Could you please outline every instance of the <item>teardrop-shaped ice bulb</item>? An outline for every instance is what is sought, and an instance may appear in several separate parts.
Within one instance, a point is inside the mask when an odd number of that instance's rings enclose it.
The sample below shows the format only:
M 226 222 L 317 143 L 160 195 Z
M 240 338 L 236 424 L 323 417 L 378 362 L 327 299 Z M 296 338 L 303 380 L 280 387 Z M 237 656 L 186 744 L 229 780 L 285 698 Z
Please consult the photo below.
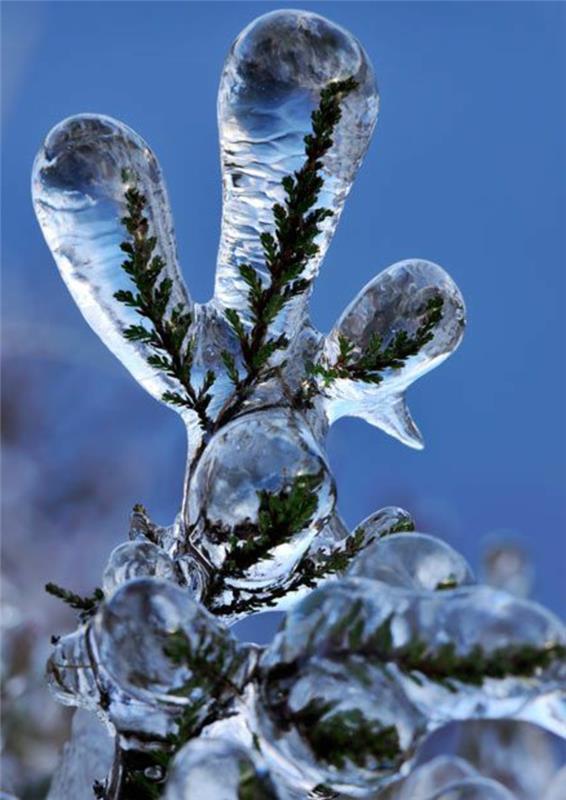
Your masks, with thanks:
M 465 323 L 465 308 L 463 298 L 456 284 L 442 268 L 431 262 L 420 260 L 407 260 L 395 264 L 380 273 L 365 286 L 344 312 L 327 339 L 324 349 L 323 362 L 329 365 L 335 364 L 338 356 L 340 338 L 345 337 L 354 347 L 353 361 L 368 352 L 368 347 L 379 336 L 383 352 L 394 340 L 396 335 L 403 332 L 416 341 L 419 329 L 426 324 L 430 317 L 429 302 L 441 300 L 441 317 L 430 329 L 431 337 L 416 353 L 405 358 L 401 367 L 383 369 L 380 373 L 381 382 L 365 382 L 359 379 L 339 378 L 324 390 L 326 395 L 326 408 L 331 422 L 343 416 L 358 416 L 412 447 L 419 449 L 423 446 L 422 438 L 405 404 L 404 393 L 407 387 L 418 378 L 444 361 L 457 347 L 462 339 Z
M 192 542 L 216 569 L 225 568 L 225 583 L 240 589 L 260 589 L 274 587 L 287 579 L 317 534 L 327 523 L 335 507 L 335 486 L 325 457 L 307 426 L 299 415 L 285 409 L 266 409 L 238 417 L 214 435 L 199 462 L 191 482 L 188 524 L 193 529 Z M 306 511 L 288 525 L 276 509 L 284 507 L 291 509 L 295 503 Z
M 418 591 L 390 586 L 374 580 L 350 577 L 320 586 L 289 612 L 281 629 L 262 656 L 261 667 L 266 676 L 273 670 L 285 676 L 284 666 L 306 663 L 308 659 L 342 659 L 346 654 L 359 656 L 373 665 L 398 664 L 405 693 L 426 719 L 430 731 L 452 720 L 510 718 L 525 719 L 564 736 L 566 717 L 558 702 L 559 691 L 564 684 L 565 666 L 563 656 L 566 632 L 560 620 L 540 606 L 483 586 L 467 586 L 451 591 Z M 402 663 L 408 647 L 412 653 L 425 653 L 423 662 Z M 442 663 L 448 685 L 437 670 Z M 459 657 L 463 659 L 458 670 L 456 664 Z M 406 534 L 409 542 L 414 534 Z
M 124 124 L 105 116 L 84 114 L 61 121 L 48 135 L 36 158 L 33 170 L 32 185 L 34 208 L 44 235 L 66 284 L 87 322 L 146 390 L 159 400 L 166 389 L 179 389 L 173 380 L 149 366 L 146 360 L 151 351 L 145 343 L 126 341 L 122 331 L 131 324 L 141 324 L 141 318 L 135 310 L 116 300 L 114 295 L 117 290 L 136 290 L 122 266 L 126 256 L 119 245 L 130 238 L 121 219 L 127 214 L 125 193 L 132 180 L 148 202 L 144 211 L 149 223 L 149 234 L 158 237 L 154 255 L 160 255 L 165 264 L 158 280 L 167 277 L 172 281 L 170 305 L 183 304 L 189 311 L 190 299 L 179 272 L 173 228 L 165 186 L 157 160 L 145 141 Z
M 106 597 L 110 597 L 117 587 L 135 578 L 146 576 L 155 577 L 176 582 L 175 564 L 169 555 L 159 547 L 151 542 L 135 541 L 122 543 L 112 551 L 102 577 L 102 587 Z
M 132 697 L 151 704 L 189 704 L 206 697 L 206 712 L 213 708 L 215 689 L 238 691 L 237 686 L 246 658 L 246 652 L 206 609 L 194 601 L 190 594 L 168 582 L 154 578 L 137 578 L 128 582 L 116 590 L 108 602 L 104 604 L 94 620 L 93 635 L 101 662 L 112 679 Z M 210 664 L 215 664 L 214 687 L 210 685 Z
M 218 107 L 223 181 L 223 213 L 215 292 L 216 300 L 225 306 L 237 308 L 247 318 L 247 286 L 239 274 L 238 265 L 248 263 L 267 275 L 259 235 L 274 228 L 272 205 L 285 197 L 280 180 L 301 167 L 305 157 L 304 136 L 311 131 L 311 113 L 318 104 L 320 91 L 330 82 L 354 77 L 359 86 L 344 101 L 342 118 L 334 132 L 334 144 L 324 162 L 324 186 L 317 205 L 333 210 L 334 215 L 326 221 L 318 241 L 320 252 L 310 263 L 303 277 L 314 277 L 336 227 L 343 204 L 368 145 L 377 118 L 378 96 L 373 69 L 361 45 L 349 32 L 310 11 L 284 10 L 269 13 L 255 20 L 237 37 L 226 60 L 219 91 Z M 293 299 L 276 323 L 288 333 L 291 321 L 301 324 L 305 296 Z
M 71 634 L 61 637 L 57 642 L 47 664 L 47 675 L 49 688 L 59 702 L 65 705 L 78 706 L 92 710 L 96 709 L 100 701 L 100 687 L 96 677 L 95 666 L 90 658 L 87 640 L 90 632 L 85 627 L 81 627 Z
M 472 572 L 464 557 L 440 539 L 426 534 L 413 532 L 408 535 L 391 535 L 374 541 L 361 551 L 353 560 L 347 571 L 348 577 L 358 577 L 367 578 L 394 586 L 423 591 L 443 590 L 474 583 Z
M 365 797 L 398 772 L 402 765 L 411 759 L 426 730 L 425 718 L 405 695 L 402 685 L 393 671 L 389 672 L 380 665 L 344 652 L 337 658 L 314 657 L 266 674 L 257 707 L 263 753 L 269 763 L 286 761 L 305 775 L 305 784 L 322 784 L 349 796 Z

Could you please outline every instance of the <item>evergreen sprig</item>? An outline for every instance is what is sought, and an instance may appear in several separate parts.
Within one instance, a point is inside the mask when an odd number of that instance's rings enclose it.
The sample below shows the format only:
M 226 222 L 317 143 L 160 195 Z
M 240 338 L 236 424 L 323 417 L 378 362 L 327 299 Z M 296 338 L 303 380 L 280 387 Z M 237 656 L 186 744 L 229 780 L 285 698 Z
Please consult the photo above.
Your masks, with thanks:
M 402 368 L 408 358 L 417 354 L 434 337 L 434 330 L 442 318 L 444 301 L 441 295 L 437 294 L 429 300 L 420 313 L 425 314 L 425 318 L 412 337 L 404 330 L 398 331 L 390 342 L 384 348 L 383 337 L 376 333 L 371 336 L 367 345 L 361 353 L 352 341 L 342 334 L 338 335 L 338 354 L 333 364 L 323 359 L 307 366 L 309 378 L 298 396 L 299 401 L 308 402 L 318 391 L 316 378 L 320 378 L 324 387 L 328 387 L 338 379 L 347 379 L 367 383 L 378 384 L 382 382 L 384 370 L 389 369 L 397 370 Z
M 309 526 L 318 506 L 318 490 L 322 482 L 322 473 L 297 476 L 289 487 L 275 493 L 264 490 L 258 491 L 259 505 L 257 526 L 254 526 L 253 533 L 241 539 L 237 533 L 233 533 L 228 540 L 231 549 L 222 571 L 230 575 L 242 574 L 246 569 L 264 558 L 270 558 L 270 552 L 273 548 L 290 540 L 293 535 Z
M 79 617 L 81 621 L 85 621 L 95 614 L 104 596 L 102 589 L 97 587 L 90 596 L 81 596 L 52 582 L 48 582 L 45 586 L 45 591 L 49 594 L 61 600 L 75 610 L 79 612 Z
M 402 647 L 395 647 L 392 630 L 393 614 L 386 618 L 371 636 L 363 637 L 364 626 L 363 606 L 361 601 L 356 601 L 348 614 L 338 622 L 331 632 L 332 638 L 346 635 L 349 653 L 355 652 L 366 655 L 381 662 L 392 662 L 419 684 L 421 676 L 441 684 L 451 691 L 456 691 L 453 681 L 477 686 L 481 686 L 487 678 L 502 679 L 509 677 L 532 677 L 538 670 L 548 668 L 554 661 L 566 658 L 566 647 L 558 643 L 543 647 L 536 647 L 530 644 L 509 645 L 488 652 L 480 645 L 474 645 L 468 652 L 459 653 L 454 642 L 448 642 L 436 648 L 416 637 Z
M 239 780 L 237 800 L 277 800 L 277 795 L 274 789 L 271 781 L 267 775 L 258 774 L 251 764 L 242 761 L 239 766 Z
M 173 286 L 172 280 L 168 277 L 162 277 L 166 264 L 161 256 L 155 254 L 158 239 L 150 234 L 149 220 L 144 211 L 148 201 L 135 185 L 128 185 L 136 178 L 126 169 L 121 175 L 127 187 L 125 194 L 127 213 L 121 220 L 129 236 L 128 240 L 121 243 L 120 247 L 127 257 L 121 267 L 132 281 L 137 291 L 119 290 L 113 295 L 117 301 L 136 310 L 139 315 L 150 323 L 150 328 L 140 324 L 133 324 L 124 329 L 123 334 L 128 341 L 146 344 L 153 351 L 147 358 L 147 364 L 175 379 L 182 391 L 167 391 L 161 396 L 164 402 L 193 410 L 198 416 L 200 424 L 204 431 L 210 431 L 213 425 L 206 411 L 212 398 L 209 392 L 216 379 L 214 371 L 208 371 L 199 390 L 193 387 L 191 380 L 195 342 L 194 337 L 187 337 L 192 321 L 192 315 L 183 303 L 178 303 L 168 312 Z
M 288 721 L 293 723 L 305 737 L 317 759 L 330 764 L 339 769 L 343 769 L 349 760 L 363 769 L 375 760 L 382 769 L 385 765 L 393 768 L 401 753 L 399 736 L 395 725 L 384 726 L 375 721 L 368 720 L 360 709 L 355 708 L 345 711 L 334 710 L 334 704 L 315 698 L 299 711 L 291 714 Z
M 212 612 L 219 615 L 252 613 L 276 605 L 278 600 L 303 588 L 314 589 L 327 578 L 345 571 L 355 556 L 374 541 L 374 537 L 366 538 L 364 530 L 360 527 L 329 551 L 325 552 L 320 550 L 314 554 L 307 552 L 298 564 L 290 581 L 282 586 L 272 587 L 268 593 L 251 593 L 236 596 L 231 603 L 215 607 Z M 396 524 L 378 534 L 380 538 L 396 533 L 415 531 L 414 522 L 407 516 L 399 519 Z
M 191 674 L 183 686 L 171 690 L 171 694 L 182 695 L 190 699 L 190 703 L 184 707 L 177 720 L 177 730 L 151 749 L 143 752 L 135 751 L 122 751 L 122 765 L 123 773 L 118 800 L 159 800 L 162 796 L 170 763 L 182 746 L 197 736 L 201 728 L 216 718 L 214 710 L 208 716 L 204 711 L 211 697 L 215 703 L 222 701 L 222 696 L 226 691 L 228 698 L 240 693 L 240 689 L 230 681 L 229 677 L 241 663 L 242 654 L 231 650 L 227 643 L 224 647 L 211 639 L 204 638 L 195 649 L 185 631 L 178 629 L 167 636 L 163 649 L 164 654 L 175 666 L 187 666 Z M 100 792 L 95 796 L 106 799 L 105 788 L 99 783 L 95 791 Z
M 315 238 L 321 233 L 321 224 L 334 213 L 327 208 L 315 208 L 323 183 L 322 172 L 323 158 L 333 144 L 333 132 L 342 115 L 341 101 L 359 85 L 353 78 L 330 83 L 321 91 L 319 105 L 311 114 L 312 132 L 304 137 L 306 159 L 302 167 L 292 175 L 285 176 L 282 181 L 285 196 L 283 204 L 276 203 L 273 207 L 275 233 L 265 232 L 260 236 L 266 270 L 270 274 L 266 284 L 252 264 L 240 264 L 239 272 L 248 289 L 247 297 L 250 314 L 251 328 L 247 330 L 238 311 L 234 309 L 226 309 L 226 318 L 239 341 L 245 373 L 241 379 L 230 354 L 224 354 L 225 363 L 236 389 L 236 398 L 222 410 L 218 424 L 222 424 L 236 413 L 254 385 L 274 375 L 276 370 L 268 365 L 273 353 L 287 349 L 289 341 L 284 333 L 271 337 L 269 328 L 284 307 L 295 297 L 306 292 L 312 281 L 303 276 L 308 263 L 320 250 Z

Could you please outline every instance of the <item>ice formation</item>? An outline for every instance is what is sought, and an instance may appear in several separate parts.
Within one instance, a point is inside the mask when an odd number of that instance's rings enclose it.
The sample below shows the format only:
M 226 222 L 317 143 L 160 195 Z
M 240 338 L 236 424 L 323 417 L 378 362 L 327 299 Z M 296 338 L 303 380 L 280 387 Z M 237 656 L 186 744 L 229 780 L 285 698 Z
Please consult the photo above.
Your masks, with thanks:
M 421 259 L 404 260 L 384 270 L 362 289 L 326 336 L 313 328 L 308 315 L 308 296 L 375 125 L 379 101 L 373 69 L 361 45 L 347 31 L 309 11 L 274 11 L 252 22 L 233 43 L 222 73 L 218 104 L 223 190 L 222 228 L 213 300 L 203 305 L 192 302 L 181 275 L 165 185 L 156 157 L 139 135 L 115 119 L 89 113 L 64 120 L 48 134 L 33 168 L 33 201 L 40 225 L 64 280 L 87 322 L 148 392 L 180 413 L 188 428 L 189 447 L 185 489 L 178 518 L 167 528 L 153 524 L 142 507 L 134 509 L 129 540 L 113 550 L 102 579 L 103 598 L 85 609 L 79 630 L 58 640 L 48 666 L 50 684 L 59 701 L 97 712 L 116 742 L 116 753 L 109 776 L 100 775 L 94 791 L 102 798 L 297 798 L 334 796 L 377 797 L 410 771 L 421 743 L 430 732 L 452 720 L 509 718 L 532 721 L 563 736 L 564 630 L 559 620 L 537 604 L 477 584 L 464 558 L 434 536 L 416 532 L 407 511 L 382 508 L 350 533 L 341 521 L 324 444 L 329 425 L 342 416 L 359 416 L 410 446 L 422 448 L 422 438 L 406 406 L 405 392 L 412 382 L 447 358 L 461 342 L 465 321 L 464 299 L 442 267 Z M 508 799 L 508 790 L 456 761 L 416 771 L 394 797 Z M 276 607 L 289 608 L 284 626 L 268 648 L 239 644 L 228 626 L 245 615 Z M 78 790 L 67 759 L 55 783 L 59 799 Z

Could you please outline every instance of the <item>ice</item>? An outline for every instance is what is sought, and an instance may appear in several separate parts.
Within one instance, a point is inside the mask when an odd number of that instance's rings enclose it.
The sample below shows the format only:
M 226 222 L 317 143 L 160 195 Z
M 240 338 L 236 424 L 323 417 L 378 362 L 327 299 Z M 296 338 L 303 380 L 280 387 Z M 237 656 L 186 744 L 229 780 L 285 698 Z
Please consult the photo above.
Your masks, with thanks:
M 301 526 L 277 544 L 277 530 L 269 530 L 275 544 L 267 543 L 264 555 L 247 568 L 227 577 L 227 583 L 243 588 L 273 586 L 287 576 L 333 513 L 335 501 L 335 488 L 325 457 L 300 416 L 281 408 L 246 415 L 227 425 L 214 436 L 199 463 L 192 480 L 189 511 L 189 524 L 196 529 L 192 540 L 215 568 L 221 568 L 227 558 L 245 549 L 247 541 L 258 537 L 261 507 L 261 491 L 275 498 L 290 493 L 297 481 L 312 480 L 316 505 L 310 517 L 310 524 Z
M 307 278 L 314 277 L 335 230 L 344 202 L 367 147 L 375 125 L 378 109 L 378 95 L 372 67 L 362 47 L 352 35 L 337 25 L 312 12 L 289 10 L 272 12 L 255 20 L 236 38 L 227 57 L 221 79 L 218 102 L 223 188 L 222 232 L 218 260 L 215 295 L 218 304 L 239 309 L 247 317 L 247 288 L 238 271 L 238 264 L 249 263 L 266 275 L 259 233 L 273 229 L 272 206 L 284 198 L 280 180 L 300 167 L 304 159 L 303 137 L 311 130 L 310 116 L 318 102 L 319 91 L 330 82 L 354 77 L 359 86 L 343 103 L 343 116 L 334 135 L 334 147 L 324 163 L 324 185 L 318 204 L 334 211 L 334 216 L 325 222 L 318 255 L 309 264 Z M 302 326 L 306 296 L 295 299 L 277 322 L 278 328 L 289 332 Z
M 391 535 L 373 542 L 359 553 L 353 560 L 347 572 L 349 576 L 367 578 L 394 586 L 398 586 L 416 590 L 436 590 L 451 589 L 474 582 L 471 569 L 463 557 L 444 542 L 432 536 L 415 532 L 405 534 Z
M 130 581 L 120 588 L 101 609 L 94 620 L 93 631 L 99 660 L 111 677 L 133 697 L 145 702 L 186 705 L 197 700 L 206 699 L 201 715 L 213 705 L 214 698 L 205 696 L 217 690 L 237 692 L 246 665 L 246 650 L 201 606 L 193 600 L 189 593 L 157 578 L 139 578 Z
M 414 521 L 408 511 L 396 506 L 388 506 L 374 512 L 360 523 L 356 526 L 356 530 L 362 532 L 366 542 L 392 533 L 414 531 L 415 527 Z
M 492 780 L 484 778 L 470 778 L 450 784 L 443 789 L 428 796 L 425 800 L 517 800 L 517 798 L 502 785 Z
M 407 697 L 397 677 L 386 673 L 381 667 L 357 656 L 344 654 L 339 660 L 315 657 L 287 672 L 275 670 L 265 682 L 258 714 L 263 741 L 262 748 L 269 762 L 284 759 L 304 775 L 305 787 L 323 784 L 354 797 L 363 796 L 395 776 L 400 768 L 411 760 L 426 731 L 426 719 Z
M 92 787 L 95 780 L 103 781 L 111 765 L 114 752 L 114 741 L 94 714 L 79 710 L 74 714 L 70 741 L 64 746 L 63 755 L 52 781 L 46 800 L 94 800 Z
M 391 800 L 427 800 L 433 794 L 460 780 L 479 777 L 474 767 L 462 758 L 446 755 L 441 755 L 424 764 L 417 767 L 391 794 Z
M 90 326 L 150 394 L 159 399 L 164 391 L 177 388 L 175 381 L 149 367 L 145 360 L 150 351 L 146 344 L 125 341 L 122 329 L 141 320 L 136 311 L 116 301 L 114 292 L 132 287 L 121 265 L 125 258 L 119 244 L 128 238 L 121 220 L 126 214 L 124 169 L 136 176 L 136 183 L 147 199 L 146 213 L 158 242 L 156 254 L 164 258 L 166 273 L 173 283 L 171 304 L 182 303 L 190 308 L 191 302 L 179 271 L 173 227 L 165 184 L 155 155 L 143 139 L 123 123 L 102 115 L 84 114 L 63 120 L 50 132 L 38 154 L 33 168 L 32 185 L 34 207 L 44 235 L 70 293 Z
M 515 718 L 534 721 L 551 731 L 564 735 L 566 717 L 558 699 L 564 680 L 565 663 L 556 657 L 545 669 L 539 668 L 530 676 L 487 677 L 484 681 L 450 679 L 448 683 L 420 673 L 415 676 L 404 670 L 398 656 L 419 641 L 424 643 L 426 653 L 433 654 L 449 642 L 458 656 L 476 653 L 478 647 L 488 656 L 526 645 L 541 650 L 564 643 L 566 634 L 560 621 L 543 607 L 487 587 L 471 586 L 448 591 L 431 592 L 392 587 L 364 578 L 350 578 L 324 585 L 316 590 L 288 613 L 284 625 L 262 658 L 262 669 L 268 682 L 272 671 L 310 659 L 335 659 L 346 653 L 360 655 L 365 660 L 377 659 L 394 667 L 409 698 L 426 718 L 430 730 L 457 719 Z
M 125 542 L 113 550 L 103 574 L 102 587 L 105 594 L 108 598 L 117 587 L 136 577 L 149 576 L 175 581 L 175 566 L 173 561 L 163 550 L 152 542 Z
M 157 161 L 147 144 L 127 126 L 106 116 L 85 114 L 64 120 L 49 133 L 33 167 L 33 200 L 40 225 L 67 286 L 89 325 L 150 394 L 172 405 L 187 425 L 189 444 L 183 499 L 172 525 L 153 524 L 142 505 L 133 510 L 129 540 L 113 550 L 102 579 L 104 597 L 74 632 L 56 640 L 47 670 L 51 688 L 59 701 L 96 712 L 117 740 L 110 787 L 143 754 L 152 791 L 165 785 L 167 760 L 173 756 L 165 797 L 169 800 L 202 797 L 219 800 L 302 800 L 333 791 L 360 798 L 387 788 L 397 800 L 507 800 L 508 790 L 454 758 L 422 766 L 406 779 L 425 736 L 453 720 L 523 720 L 564 735 L 566 716 L 562 702 L 565 668 L 556 657 L 566 640 L 561 622 L 539 605 L 495 588 L 477 586 L 466 559 L 435 537 L 418 531 L 409 513 L 397 507 L 381 508 L 349 532 L 336 505 L 336 488 L 324 447 L 330 425 L 342 416 L 358 416 L 414 448 L 423 446 L 405 401 L 407 387 L 454 352 L 463 337 L 466 310 L 458 287 L 439 265 L 420 259 L 402 260 L 380 273 L 361 290 L 326 337 L 309 321 L 308 297 L 377 120 L 378 96 L 373 70 L 360 44 L 349 32 L 309 11 L 272 11 L 251 23 L 236 39 L 224 64 L 218 102 L 223 192 L 222 227 L 213 300 L 194 305 L 181 278 L 166 190 Z M 313 114 L 328 83 L 351 78 L 357 83 L 341 100 L 342 115 L 321 158 L 323 185 L 315 205 L 330 210 L 299 282 L 284 284 L 291 298 L 262 329 L 249 295 L 278 304 L 262 292 L 271 278 L 260 236 L 272 232 L 286 191 L 281 181 L 302 168 Z M 156 238 L 154 254 L 163 260 L 159 280 L 170 280 L 172 294 L 159 312 L 132 308 L 114 293 L 144 290 L 130 281 L 123 242 L 147 245 L 145 235 Z M 227 626 L 244 615 L 277 606 L 289 609 L 281 630 L 265 649 L 237 642 Z M 518 595 L 526 593 L 524 562 L 510 547 L 491 553 L 487 580 Z M 78 798 L 100 752 L 93 732 L 93 750 L 82 765 L 63 766 L 53 786 Z M 133 191 L 145 197 L 146 233 L 127 225 Z M 79 731 L 68 752 L 84 752 L 84 738 Z M 516 735 L 509 763 L 526 749 Z M 172 314 L 191 317 L 177 328 Z
M 255 800 L 283 800 L 282 795 L 278 793 L 265 769 L 258 769 L 250 753 L 241 746 L 224 739 L 203 738 L 191 742 L 180 750 L 173 763 L 165 794 L 165 800 L 188 800 L 193 797 L 201 797 L 210 800 L 239 800 L 243 797 L 249 797 Z
M 331 422 L 343 416 L 360 417 L 417 450 L 423 446 L 422 438 L 406 406 L 404 394 L 407 387 L 417 379 L 444 361 L 458 346 L 463 336 L 465 323 L 465 310 L 463 298 L 456 284 L 442 268 L 432 262 L 421 260 L 406 260 L 393 265 L 379 274 L 364 287 L 344 312 L 334 327 L 325 344 L 324 357 L 330 363 L 334 363 L 338 354 L 340 336 L 345 337 L 363 352 L 374 335 L 381 336 L 385 348 L 398 332 L 404 331 L 413 337 L 425 319 L 427 303 L 434 298 L 442 298 L 442 318 L 434 328 L 431 340 L 419 349 L 418 353 L 406 359 L 404 366 L 397 369 L 389 368 L 384 371 L 382 382 L 377 385 L 340 377 L 327 391 L 326 407 Z

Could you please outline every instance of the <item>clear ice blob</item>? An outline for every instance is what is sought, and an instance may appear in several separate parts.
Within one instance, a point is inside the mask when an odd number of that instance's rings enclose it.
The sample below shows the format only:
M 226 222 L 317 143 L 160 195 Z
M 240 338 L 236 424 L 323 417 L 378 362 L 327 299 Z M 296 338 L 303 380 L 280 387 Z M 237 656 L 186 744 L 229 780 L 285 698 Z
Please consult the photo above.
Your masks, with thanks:
M 377 335 L 382 338 L 382 347 L 386 347 L 398 332 L 404 331 L 413 337 L 426 316 L 426 304 L 435 297 L 442 297 L 442 319 L 433 328 L 431 340 L 419 349 L 418 354 L 408 357 L 401 368 L 384 370 L 381 383 L 375 384 L 340 377 L 324 390 L 327 396 L 325 407 L 331 423 L 343 416 L 360 417 L 410 446 L 419 449 L 423 446 L 422 436 L 411 417 L 405 402 L 404 393 L 408 386 L 418 378 L 444 361 L 457 347 L 462 339 L 465 323 L 465 310 L 463 298 L 456 284 L 444 270 L 434 263 L 422 260 L 407 260 L 395 264 L 380 273 L 366 285 L 343 313 L 327 339 L 322 358 L 329 364 L 335 363 L 338 353 L 340 335 L 354 344 L 358 353 L 364 351 L 372 338 Z
M 70 740 L 64 746 L 62 756 L 54 774 L 46 800 L 93 800 L 93 783 L 107 773 L 111 766 L 115 748 L 113 740 L 96 715 L 83 710 L 77 710 L 73 716 Z
M 48 135 L 36 158 L 32 176 L 32 192 L 35 211 L 44 235 L 66 284 L 88 324 L 150 394 L 159 399 L 166 390 L 179 390 L 175 380 L 149 366 L 146 360 L 151 351 L 146 343 L 126 341 L 122 330 L 130 325 L 141 323 L 137 311 L 116 300 L 113 294 L 119 290 L 132 290 L 132 283 L 121 266 L 126 257 L 120 246 L 128 237 L 121 219 L 126 215 L 125 192 L 135 177 L 135 185 L 147 200 L 145 212 L 150 224 L 150 233 L 158 238 L 154 254 L 161 256 L 165 265 L 160 277 L 172 280 L 170 307 L 181 304 L 190 310 L 191 301 L 179 271 L 172 220 L 164 181 L 156 158 L 144 140 L 124 124 L 109 117 L 91 114 L 83 114 L 63 120 Z
M 388 586 L 363 578 L 350 578 L 321 586 L 288 613 L 282 628 L 262 657 L 262 672 L 267 675 L 287 665 L 313 658 L 337 658 L 349 653 L 390 666 L 398 672 L 406 693 L 427 719 L 431 730 L 456 719 L 518 718 L 534 722 L 549 730 L 563 736 L 566 717 L 558 699 L 566 669 L 565 659 L 554 656 L 546 666 L 539 667 L 529 674 L 502 666 L 519 647 L 523 655 L 516 655 L 514 664 L 522 664 L 526 648 L 541 652 L 564 645 L 566 635 L 562 623 L 543 607 L 486 587 L 472 586 L 445 592 L 416 591 Z M 481 656 L 494 664 L 485 676 L 468 677 L 470 668 L 463 668 L 461 681 L 455 677 L 454 658 L 469 657 L 469 663 L 476 664 Z M 445 664 L 446 681 L 438 671 L 438 664 Z M 437 666 L 427 669 L 430 658 Z
M 195 718 L 201 719 L 213 706 L 220 695 L 238 694 L 246 672 L 247 650 L 233 639 L 228 630 L 219 624 L 215 618 L 192 598 L 188 592 L 157 578 L 137 578 L 119 588 L 97 613 L 93 625 L 93 633 L 100 661 L 111 678 L 129 695 L 144 702 L 183 706 L 199 703 L 199 712 L 195 711 Z
M 92 650 L 88 640 L 90 632 L 88 627 L 82 626 L 74 632 L 58 639 L 50 656 L 47 665 L 47 676 L 49 688 L 57 700 L 64 705 L 77 706 L 94 711 L 98 707 L 101 697 L 101 688 L 91 655 Z
M 411 532 L 415 530 L 415 524 L 409 512 L 399 507 L 393 506 L 388 506 L 374 512 L 355 527 L 355 531 L 361 531 L 365 541 L 369 542 L 370 540 L 396 533 Z
M 91 623 L 80 628 L 72 634 L 61 638 L 57 643 L 47 665 L 48 686 L 60 703 L 98 712 L 98 716 L 108 724 L 112 731 L 125 731 L 130 736 L 138 735 L 142 742 L 152 736 L 162 738 L 175 733 L 177 727 L 176 708 L 157 703 L 154 698 L 142 700 L 121 687 L 107 671 L 98 650 Z
M 422 591 L 447 590 L 474 583 L 472 571 L 465 559 L 445 542 L 427 534 L 413 532 L 406 536 L 402 535 L 388 536 L 374 541 L 355 556 L 346 572 L 347 576 L 367 578 L 391 585 Z
M 242 588 L 257 588 L 274 585 L 288 577 L 313 540 L 330 518 L 335 504 L 335 487 L 324 455 L 301 417 L 290 410 L 270 409 L 248 414 L 236 419 L 215 434 L 198 464 L 190 487 L 189 523 L 196 528 L 191 540 L 215 568 L 221 568 L 228 557 L 245 565 L 240 569 L 234 568 L 226 577 L 227 584 Z M 298 492 L 307 500 L 309 510 L 297 517 L 296 529 L 278 535 L 276 506 Z M 248 546 L 262 536 L 267 537 L 256 557 Z M 246 561 L 246 552 L 253 556 Z
M 363 796 L 390 781 L 404 764 L 409 764 L 426 731 L 426 724 L 422 715 L 407 697 L 395 675 L 387 674 L 379 664 L 374 665 L 356 655 L 344 655 L 338 659 L 316 657 L 304 663 L 297 663 L 279 671 L 275 669 L 264 682 L 258 713 L 264 752 L 268 761 L 272 758 L 276 763 L 283 759 L 303 775 L 305 790 L 320 783 L 353 797 Z
M 149 576 L 176 582 L 175 564 L 168 554 L 152 542 L 132 541 L 117 546 L 112 552 L 102 578 L 102 587 L 106 597 L 110 596 L 117 587 L 136 577 Z
M 436 792 L 435 792 L 422 800 L 517 800 L 516 796 L 501 784 L 493 780 L 486 778 L 478 777 L 476 778 L 470 778 L 455 782 Z
M 527 722 L 515 720 L 472 720 L 463 722 L 458 726 L 456 751 L 473 765 L 479 774 L 496 779 L 507 787 L 520 798 L 531 798 L 535 800 L 543 797 L 545 789 L 550 783 L 559 763 L 557 758 L 556 743 L 551 735 L 536 725 Z M 527 762 L 530 768 L 524 768 Z
M 165 800 L 188 800 L 199 797 L 208 800 L 239 800 L 243 797 L 248 797 L 254 800 L 279 800 L 280 796 L 265 769 L 258 768 L 250 753 L 240 745 L 226 739 L 200 738 L 191 741 L 178 752 L 173 761 L 170 771 L 165 793 Z
M 377 119 L 378 95 L 372 67 L 362 47 L 352 35 L 337 25 L 311 12 L 295 10 L 277 10 L 256 19 L 237 36 L 227 57 L 221 79 L 218 101 L 223 190 L 222 228 L 216 277 L 215 300 L 223 306 L 235 308 L 248 318 L 247 287 L 238 270 L 240 263 L 250 264 L 267 278 L 260 235 L 273 229 L 273 205 L 283 200 L 282 178 L 300 168 L 304 160 L 304 136 L 311 131 L 311 113 L 318 104 L 320 91 L 330 82 L 354 78 L 359 86 L 342 103 L 342 117 L 333 134 L 334 145 L 324 160 L 324 183 L 318 205 L 332 210 L 335 214 L 324 222 L 322 234 L 318 238 L 319 252 L 309 263 L 304 278 L 314 278 L 337 225 L 344 202 L 366 150 Z M 303 325 L 306 294 L 294 299 L 276 321 L 275 327 L 288 333 Z
M 440 755 L 414 769 L 406 779 L 402 781 L 392 794 L 391 800 L 426 800 L 433 794 L 449 785 L 464 779 L 480 777 L 474 767 L 462 758 L 451 755 Z

